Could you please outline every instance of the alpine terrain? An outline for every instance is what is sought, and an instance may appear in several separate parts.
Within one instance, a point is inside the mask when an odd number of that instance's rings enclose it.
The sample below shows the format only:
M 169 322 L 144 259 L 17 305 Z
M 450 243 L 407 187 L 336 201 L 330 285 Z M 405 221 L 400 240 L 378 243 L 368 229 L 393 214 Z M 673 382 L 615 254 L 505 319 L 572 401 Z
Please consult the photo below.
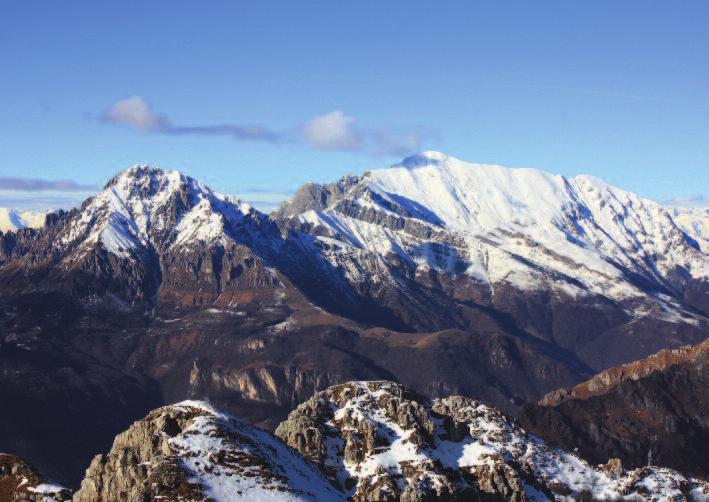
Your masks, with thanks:
M 0 414 L 0 450 L 21 456 L 50 478 L 77 489 L 92 456 L 108 451 L 115 435 L 156 407 L 185 400 L 205 400 L 244 421 L 232 426 L 236 451 L 255 437 L 253 425 L 273 430 L 291 413 L 290 423 L 315 392 L 350 381 L 391 380 L 433 398 L 458 395 L 466 397 L 420 407 L 420 447 L 442 452 L 429 458 L 404 448 L 412 463 L 404 477 L 413 481 L 420 462 L 436 464 L 420 483 L 452 493 L 485 493 L 482 481 L 473 482 L 455 464 L 453 441 L 466 441 L 460 430 L 445 440 L 443 415 L 471 424 L 480 413 L 502 419 L 468 400 L 473 398 L 513 415 L 556 389 L 573 387 L 606 369 L 639 360 L 661 350 L 701 343 L 709 334 L 709 269 L 706 212 L 668 208 L 587 176 L 567 178 L 536 170 L 472 164 L 435 152 L 425 152 L 394 165 L 323 185 L 307 184 L 279 209 L 268 215 L 179 173 L 137 165 L 114 176 L 100 192 L 73 210 L 48 212 L 40 228 L 6 228 L 0 239 L 0 403 L 9 403 Z M 506 481 L 513 493 L 556 493 L 553 478 L 577 495 L 600 483 L 607 494 L 631 493 L 645 477 L 649 491 L 680 479 L 669 471 L 641 471 L 608 479 L 596 469 L 569 459 L 580 478 L 560 477 L 567 458 L 550 450 L 501 446 L 495 452 L 517 477 Z M 315 440 L 350 441 L 333 407 L 348 407 L 339 397 L 318 397 L 326 403 L 316 412 L 334 425 L 312 425 L 315 436 L 302 443 L 281 423 L 277 433 L 323 470 L 323 487 L 354 496 L 362 479 L 378 475 L 372 466 L 358 453 L 336 468 Z M 222 414 L 197 404 L 173 407 L 180 429 L 221 427 Z M 280 445 L 248 452 L 265 465 L 263 476 L 300 493 L 305 466 L 285 473 L 268 468 Z M 550 471 L 524 467 L 525 455 L 544 455 Z M 184 463 L 165 465 L 188 494 L 191 476 L 178 474 Z M 401 479 L 383 477 L 378 491 L 404 490 Z M 613 455 L 639 467 L 638 456 L 618 447 Z M 606 451 L 587 447 L 583 452 L 598 463 Z M 538 444 L 516 428 L 508 430 L 526 444 Z M 552 436 L 553 443 L 575 448 L 578 442 Z M 111 465 L 92 464 L 96 477 Z M 385 392 L 406 399 L 396 385 Z M 179 433 L 164 444 L 177 449 Z M 489 464 L 501 477 L 509 468 Z M 103 488 L 83 482 L 81 492 Z M 379 449 L 378 438 L 366 451 Z

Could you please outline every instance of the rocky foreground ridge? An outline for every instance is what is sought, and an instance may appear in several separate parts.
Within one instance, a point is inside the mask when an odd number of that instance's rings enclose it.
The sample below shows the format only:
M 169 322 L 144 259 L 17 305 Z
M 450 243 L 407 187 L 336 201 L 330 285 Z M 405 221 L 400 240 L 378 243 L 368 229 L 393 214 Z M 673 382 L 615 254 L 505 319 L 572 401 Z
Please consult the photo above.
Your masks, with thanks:
M 260 500 L 345 500 L 366 501 L 497 500 L 529 501 L 560 500 L 709 500 L 709 483 L 688 478 L 668 468 L 648 467 L 626 471 L 616 458 L 596 467 L 570 453 L 548 447 L 495 409 L 474 400 L 457 396 L 430 400 L 398 384 L 385 381 L 357 381 L 331 387 L 300 405 L 277 429 L 275 436 L 199 401 L 187 401 L 154 410 L 117 437 L 109 453 L 95 456 L 73 500 L 79 502 L 100 501 L 187 500 L 197 501 Z

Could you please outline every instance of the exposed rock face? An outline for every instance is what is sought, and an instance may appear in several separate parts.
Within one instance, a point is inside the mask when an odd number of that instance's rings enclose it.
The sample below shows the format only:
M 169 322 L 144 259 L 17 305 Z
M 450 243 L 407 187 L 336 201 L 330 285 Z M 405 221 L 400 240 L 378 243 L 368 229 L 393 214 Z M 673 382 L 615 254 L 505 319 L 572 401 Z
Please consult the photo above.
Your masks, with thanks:
M 523 408 L 519 418 L 526 427 L 554 444 L 577 448 L 586 457 L 599 462 L 612 455 L 621 458 L 627 466 L 642 466 L 649 462 L 704 476 L 709 475 L 709 415 L 709 340 L 697 345 L 662 351 L 645 359 L 604 371 L 589 380 L 569 389 L 561 389 L 545 396 L 538 405 L 529 405 Z
M 703 366 L 709 362 L 709 340 L 693 346 L 689 345 L 674 349 L 665 349 L 644 359 L 632 362 L 618 367 L 610 368 L 599 373 L 590 379 L 569 389 L 560 389 L 546 395 L 538 403 L 543 406 L 555 406 L 566 400 L 583 400 L 609 393 L 616 387 L 627 380 L 637 381 L 647 377 L 653 373 L 665 371 L 674 365 L 693 366 Z
M 166 500 L 205 501 L 252 500 L 345 500 L 323 477 L 316 468 L 300 457 L 267 432 L 256 429 L 231 416 L 219 412 L 202 402 L 187 401 L 178 404 L 157 409 L 116 437 L 111 451 L 105 455 L 98 455 L 92 462 L 74 498 L 74 502 Z
M 15 455 L 0 453 L 0 502 L 29 501 L 43 502 L 66 501 L 71 500 L 71 492 L 60 485 L 48 482 L 38 473 L 36 469 Z
M 548 448 L 538 440 L 528 435 L 513 422 L 496 410 L 471 399 L 456 396 L 431 401 L 400 385 L 382 381 L 352 382 L 327 389 L 299 406 L 276 430 L 276 435 L 322 468 L 329 479 L 352 499 L 361 501 L 480 500 L 605 500 L 632 496 L 651 499 L 700 500 L 709 494 L 709 484 L 686 479 L 669 469 L 649 468 L 626 472 L 615 459 L 597 469 L 571 454 Z

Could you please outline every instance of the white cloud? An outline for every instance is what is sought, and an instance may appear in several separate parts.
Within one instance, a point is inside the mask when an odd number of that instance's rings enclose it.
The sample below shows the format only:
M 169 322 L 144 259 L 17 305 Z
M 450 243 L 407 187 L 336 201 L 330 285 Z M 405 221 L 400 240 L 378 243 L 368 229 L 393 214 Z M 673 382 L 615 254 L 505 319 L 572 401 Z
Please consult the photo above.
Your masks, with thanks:
M 439 135 L 435 131 L 421 127 L 414 128 L 400 128 L 379 129 L 371 132 L 372 151 L 375 157 L 385 156 L 404 157 L 421 152 L 422 150 L 422 144 L 426 139 L 435 138 Z
M 361 149 L 363 144 L 362 137 L 355 125 L 355 118 L 345 115 L 341 110 L 337 110 L 321 115 L 317 116 L 306 123 L 303 127 L 303 134 L 308 142 L 314 147 L 323 150 L 347 150 L 351 151 Z
M 142 131 L 158 131 L 162 129 L 166 126 L 166 119 L 154 113 L 149 103 L 139 96 L 133 96 L 118 101 L 112 105 L 110 109 L 104 114 L 103 119 L 105 122 L 123 125 Z
M 174 125 L 166 115 L 157 114 L 146 100 L 139 96 L 132 96 L 115 102 L 102 116 L 102 122 L 125 126 L 141 132 L 178 136 L 196 135 L 201 136 L 230 136 L 235 139 L 279 143 L 292 141 L 302 142 L 318 150 L 360 152 L 375 156 L 388 156 L 401 157 L 411 155 L 421 150 L 422 143 L 427 139 L 438 136 L 434 131 L 423 127 L 387 128 L 361 128 L 356 125 L 356 119 L 340 110 L 336 110 L 314 117 L 297 129 L 290 132 L 279 132 L 264 126 L 223 123 L 199 125 L 186 124 Z
M 134 96 L 117 101 L 103 115 L 102 120 L 106 123 L 126 126 L 139 131 L 175 135 L 231 136 L 236 139 L 242 139 L 259 141 L 276 142 L 281 140 L 279 134 L 266 128 L 260 126 L 233 124 L 183 125 L 173 125 L 166 115 L 157 115 L 152 109 L 149 103 L 140 96 Z

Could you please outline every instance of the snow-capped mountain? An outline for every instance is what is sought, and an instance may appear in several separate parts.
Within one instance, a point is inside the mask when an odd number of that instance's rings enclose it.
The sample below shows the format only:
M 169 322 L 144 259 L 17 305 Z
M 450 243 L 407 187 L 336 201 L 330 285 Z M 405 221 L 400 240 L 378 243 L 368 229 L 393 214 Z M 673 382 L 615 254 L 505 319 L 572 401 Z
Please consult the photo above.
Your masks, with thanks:
M 74 294 L 110 296 L 114 304 L 148 310 L 155 306 L 160 295 L 170 297 L 171 301 L 187 305 L 214 301 L 220 293 L 233 287 L 238 282 L 248 282 L 244 287 L 254 287 L 254 282 L 268 283 L 275 274 L 266 270 L 256 253 L 271 253 L 281 241 L 277 227 L 264 215 L 235 199 L 215 192 L 191 178 L 175 171 L 165 171 L 144 166 L 135 166 L 113 177 L 100 193 L 84 202 L 80 208 L 59 214 L 41 234 L 21 234 L 5 241 L 0 257 L 14 274 L 18 265 L 25 269 L 25 288 L 49 287 L 64 287 Z M 222 300 L 227 303 L 232 300 L 225 296 Z
M 43 226 L 47 212 L 23 211 L 18 211 L 14 209 L 6 208 L 0 208 L 0 232 L 13 232 L 21 228 L 39 228 Z
M 219 194 L 194 180 L 176 171 L 164 171 L 143 166 L 135 166 L 112 178 L 101 192 L 83 205 L 79 217 L 72 222 L 60 236 L 60 244 L 68 246 L 74 244 L 86 248 L 98 245 L 110 253 L 120 257 L 129 257 L 142 250 L 150 247 L 161 248 L 188 246 L 197 243 L 207 244 L 224 243 L 232 237 L 235 228 L 252 210 L 250 206 L 230 197 Z
M 693 312 L 677 302 L 688 283 L 708 281 L 709 263 L 705 250 L 692 238 L 709 217 L 695 213 L 691 222 L 685 212 L 676 223 L 671 211 L 651 201 L 622 190 L 590 176 L 563 177 L 534 169 L 512 169 L 499 166 L 472 164 L 435 152 L 424 152 L 390 168 L 370 171 L 359 177 L 347 177 L 337 184 L 306 188 L 281 210 L 280 216 L 295 219 L 331 246 L 327 257 L 335 264 L 347 267 L 354 282 L 365 280 L 351 261 L 362 261 L 362 256 L 373 255 L 384 262 L 409 265 L 418 277 L 433 273 L 462 278 L 493 295 L 497 285 L 506 284 L 523 291 L 548 290 L 582 302 L 584 297 L 597 296 L 627 303 L 630 315 L 642 316 L 654 309 L 664 313 L 666 318 L 692 323 Z M 381 274 L 366 279 L 374 281 L 391 280 L 383 269 Z M 695 230 L 688 237 L 688 226 Z
M 270 253 L 273 262 L 283 258 L 282 245 L 287 240 L 295 256 L 284 268 L 301 267 L 304 261 L 315 260 L 317 270 L 302 273 L 322 276 L 338 287 L 390 308 L 386 302 L 420 304 L 427 301 L 417 293 L 401 294 L 414 283 L 427 288 L 447 281 L 445 296 L 493 304 L 509 290 L 537 295 L 539 291 L 575 302 L 614 302 L 631 318 L 654 317 L 673 322 L 698 324 L 709 308 L 702 292 L 709 280 L 704 226 L 709 219 L 705 213 L 671 210 L 588 176 L 566 178 L 537 170 L 470 164 L 433 151 L 409 158 L 390 168 L 370 171 L 359 177 L 350 176 L 328 186 L 308 185 L 271 218 L 229 196 L 221 195 L 182 173 L 137 166 L 120 173 L 54 231 L 50 251 L 68 269 L 86 267 L 87 257 L 97 254 L 114 265 L 101 267 L 145 269 L 140 274 L 151 275 L 144 265 L 164 270 L 169 256 L 196 250 L 246 244 L 261 258 Z M 403 323 L 414 327 L 427 322 L 413 313 L 401 315 Z M 116 259 L 131 261 L 133 265 L 115 265 Z M 271 233 L 253 237 L 254 231 Z M 281 236 L 273 221 L 282 226 Z
M 158 499 L 204 501 L 326 501 L 365 500 L 373 502 L 435 500 L 508 500 L 512 501 L 641 500 L 706 501 L 709 497 L 709 484 L 667 468 L 653 467 L 625 470 L 618 459 L 610 459 L 603 465 L 593 466 L 570 452 L 549 447 L 497 410 L 472 399 L 456 396 L 431 400 L 390 381 L 352 381 L 326 389 L 299 405 L 277 429 L 276 436 L 246 423 L 202 401 L 186 401 L 158 408 L 115 437 L 110 452 L 95 456 L 73 500 L 80 502 Z
M 58 481 L 76 481 L 76 465 L 103 440 L 95 430 L 68 447 L 49 448 L 61 434 L 46 430 L 42 419 L 20 420 L 25 409 L 33 417 L 55 416 L 52 429 L 68 435 L 90 415 L 110 432 L 136 418 L 135 410 L 184 399 L 209 397 L 228 411 L 271 427 L 315 391 L 347 380 L 393 379 L 431 396 L 458 394 L 481 398 L 510 413 L 560 387 L 570 387 L 607 368 L 640 359 L 662 349 L 698 343 L 707 338 L 709 306 L 708 258 L 697 238 L 666 208 L 588 177 L 563 178 L 534 170 L 472 165 L 430 151 L 387 169 L 346 177 L 331 185 L 307 185 L 279 210 L 268 216 L 181 173 L 137 166 L 120 173 L 77 209 L 51 213 L 40 230 L 21 229 L 0 235 L 0 367 L 0 398 L 14 401 L 16 412 L 0 415 L 0 441 L 43 469 L 55 468 Z M 55 395 L 71 394 L 74 405 L 57 417 Z

